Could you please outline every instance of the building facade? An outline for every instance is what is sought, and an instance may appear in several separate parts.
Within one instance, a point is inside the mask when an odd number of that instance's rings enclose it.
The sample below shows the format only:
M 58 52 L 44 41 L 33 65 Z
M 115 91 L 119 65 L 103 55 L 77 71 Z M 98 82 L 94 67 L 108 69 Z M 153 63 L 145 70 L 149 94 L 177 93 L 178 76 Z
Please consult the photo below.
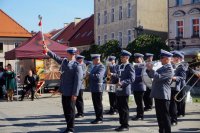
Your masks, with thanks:
M 169 13 L 169 38 L 168 45 L 174 49 L 179 50 L 185 51 L 186 53 L 186 55 L 191 56 L 197 54 L 198 50 L 200 53 L 200 0 L 168 0 L 169 2 L 168 9 Z
M 5 67 L 9 62 L 13 67 L 14 70 L 16 61 L 8 60 L 6 61 L 4 57 L 5 56 L 5 52 L 9 51 L 20 45 L 20 44 L 28 39 L 32 36 L 29 32 L 14 20 L 4 12 L 0 9 L 0 43 L 0 66 L 1 66 Z
M 165 0 L 94 0 L 94 14 L 95 22 L 94 20 L 95 36 L 95 43 L 101 45 L 101 44 L 105 44 L 108 40 L 114 40 L 112 39 L 118 40 L 120 44 L 122 47 L 126 47 L 128 43 L 132 42 L 138 35 L 142 32 L 158 35 L 160 35 L 164 40 L 167 39 L 167 32 L 168 28 L 167 21 L 167 1 Z
M 94 44 L 94 15 L 92 15 L 89 17 L 84 19 L 76 18 L 75 18 L 74 22 L 72 22 L 68 24 L 66 24 L 64 28 L 51 37 L 51 39 L 58 42 L 59 43 L 72 47 L 77 47 L 80 52 L 84 50 L 90 49 L 89 48 L 90 46 Z

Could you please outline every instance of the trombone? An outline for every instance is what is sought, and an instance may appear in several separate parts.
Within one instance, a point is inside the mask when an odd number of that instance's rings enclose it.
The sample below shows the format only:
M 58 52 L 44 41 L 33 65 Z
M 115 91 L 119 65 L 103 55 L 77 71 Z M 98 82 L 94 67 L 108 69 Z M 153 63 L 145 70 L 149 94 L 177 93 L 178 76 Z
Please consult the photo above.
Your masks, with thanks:
M 189 70 L 190 68 L 193 74 L 187 81 L 185 86 L 183 86 L 180 90 L 175 96 L 175 98 L 174 96 L 175 101 L 180 102 L 186 97 L 188 92 L 198 83 L 199 80 L 200 82 L 200 78 L 199 78 L 194 82 L 192 86 L 188 87 L 190 88 L 186 90 L 188 91 L 182 96 L 183 97 L 178 99 L 178 96 L 181 92 L 191 80 L 196 74 L 197 76 L 198 71 L 196 71 L 192 69 L 189 67 L 188 66 Z

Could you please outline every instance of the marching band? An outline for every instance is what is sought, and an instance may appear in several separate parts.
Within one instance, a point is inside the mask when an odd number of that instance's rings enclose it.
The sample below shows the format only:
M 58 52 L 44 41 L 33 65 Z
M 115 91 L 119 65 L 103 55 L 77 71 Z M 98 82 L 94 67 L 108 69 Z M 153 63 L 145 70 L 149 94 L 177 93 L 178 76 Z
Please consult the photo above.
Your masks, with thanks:
M 118 132 L 129 130 L 129 96 L 133 93 L 136 104 L 136 116 L 131 119 L 134 120 L 144 120 L 144 111 L 152 110 L 153 102 L 153 97 L 155 102 L 155 110 L 160 133 L 171 133 L 171 125 L 177 125 L 177 119 L 178 115 L 185 116 L 185 99 L 181 102 L 177 102 L 174 97 L 186 84 L 186 73 L 188 69 L 187 65 L 183 64 L 184 54 L 178 51 L 169 52 L 161 49 L 159 62 L 163 65 L 156 70 L 154 69 L 153 54 L 149 53 L 146 53 L 146 61 L 143 61 L 144 55 L 139 53 L 134 53 L 135 63 L 133 64 L 129 63 L 129 59 L 133 54 L 125 50 L 121 50 L 120 60 L 121 64 L 115 64 L 116 57 L 111 55 L 108 59 L 108 63 L 106 67 L 100 62 L 101 54 L 91 54 L 92 63 L 90 72 L 84 63 L 84 56 L 77 55 L 75 61 L 75 57 L 77 50 L 75 47 L 69 47 L 66 54 L 67 58 L 61 58 L 44 46 L 44 48 L 49 56 L 61 64 L 61 78 L 60 91 L 62 95 L 62 101 L 63 109 L 67 125 L 65 132 L 74 132 L 74 119 L 77 118 L 84 117 L 84 113 L 83 92 L 86 87 L 84 81 L 88 76 L 89 84 L 89 88 L 91 95 L 95 113 L 95 119 L 90 124 L 99 124 L 103 123 L 103 107 L 102 100 L 103 92 L 107 91 L 109 96 L 110 110 L 105 114 L 114 115 L 119 114 L 119 120 L 120 126 L 114 130 Z M 151 81 L 151 87 L 145 84 L 142 73 L 146 72 Z M 77 108 L 77 113 L 75 116 L 75 105 Z M 195 74 L 200 78 L 200 73 Z M 183 95 L 187 92 L 182 91 Z

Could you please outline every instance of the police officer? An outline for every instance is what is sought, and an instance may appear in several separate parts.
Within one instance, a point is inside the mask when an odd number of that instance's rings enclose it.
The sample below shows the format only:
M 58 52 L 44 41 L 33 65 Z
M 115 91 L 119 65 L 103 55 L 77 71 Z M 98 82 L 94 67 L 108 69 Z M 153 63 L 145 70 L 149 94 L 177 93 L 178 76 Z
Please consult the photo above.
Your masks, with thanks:
M 47 46 L 44 46 L 44 48 L 48 55 L 52 58 L 59 64 L 61 64 L 61 68 L 60 69 L 61 73 L 60 82 L 60 91 L 62 95 L 62 104 L 65 118 L 67 125 L 65 132 L 69 133 L 70 132 L 74 132 L 74 127 L 75 109 L 75 103 L 80 89 L 82 85 L 83 72 L 82 69 L 81 65 L 75 60 L 75 55 L 77 51 L 77 48 L 73 47 L 71 47 L 67 48 L 66 53 L 66 58 L 62 58 L 58 56 L 47 48 Z
M 150 97 L 151 89 L 148 87 L 146 87 L 146 90 L 144 94 L 143 99 L 145 107 L 144 106 L 144 111 L 148 111 L 152 110 L 153 103 L 153 99 Z M 153 58 L 154 54 L 148 53 L 145 54 L 146 58 L 146 61 L 144 62 L 149 63 L 153 61 Z
M 117 84 L 118 82 L 118 78 L 117 78 L 111 75 L 115 75 L 117 72 L 117 66 L 115 62 L 116 57 L 114 56 L 109 56 L 109 60 L 108 58 L 109 63 L 107 67 L 108 68 L 109 66 L 109 69 L 110 73 L 106 72 L 106 74 L 108 73 L 111 79 L 110 80 L 110 84 Z M 106 114 L 114 115 L 117 114 L 117 103 L 116 92 L 108 92 L 109 97 L 110 109 Z M 109 86 L 112 87 L 114 86 Z
M 169 112 L 169 108 L 171 96 L 171 89 L 170 84 L 172 80 L 173 75 L 173 69 L 171 63 L 171 58 L 173 54 L 172 54 L 169 52 L 161 49 L 160 60 L 163 66 L 157 70 L 155 71 L 151 68 L 153 68 L 153 64 L 149 63 L 147 63 L 147 74 L 152 78 L 153 78 L 152 88 L 150 96 L 154 98 L 155 100 L 155 106 L 157 121 L 158 119 L 159 131 L 161 133 L 171 133 L 171 124 Z
M 82 82 L 81 88 L 80 88 L 78 96 L 76 101 L 77 115 L 76 113 L 75 117 L 78 118 L 84 117 L 84 108 L 83 93 L 85 88 L 84 79 Z M 77 55 L 76 57 L 76 61 L 82 66 L 83 74 L 83 78 L 87 77 L 86 76 L 86 64 L 84 63 L 84 59 L 85 57 L 81 55 Z
M 170 109 L 171 123 L 173 126 L 177 125 L 177 101 L 176 103 L 174 96 L 175 98 L 175 96 L 180 90 L 183 86 L 185 86 L 186 75 L 187 67 L 185 64 L 186 63 L 181 63 L 181 59 L 185 58 L 184 57 L 184 55 L 183 55 L 178 51 L 174 51 L 173 53 L 172 51 L 173 56 L 172 61 L 175 66 L 175 68 L 174 75 L 172 79 L 171 90 L 171 94 Z
M 118 110 L 119 114 L 119 121 L 121 125 L 117 128 L 114 130 L 119 131 L 128 131 L 129 129 L 129 122 L 128 124 L 129 118 L 129 104 L 128 106 L 129 95 L 131 95 L 131 84 L 134 82 L 135 78 L 135 74 L 134 67 L 129 63 L 129 59 L 132 54 L 129 52 L 125 50 L 122 50 L 120 59 L 121 61 L 121 65 L 119 65 L 117 74 L 115 75 L 117 76 L 119 81 L 117 85 L 118 86 L 116 90 Z
M 134 55 L 135 61 L 136 64 L 134 65 L 135 71 L 135 81 L 133 82 L 131 88 L 132 86 L 132 91 L 134 95 L 134 97 L 136 104 L 137 108 L 136 106 L 137 115 L 136 116 L 131 119 L 133 120 L 139 120 L 139 119 L 143 120 L 144 112 L 143 100 L 144 92 L 146 91 L 146 87 L 142 79 L 142 72 L 145 68 L 146 67 L 144 63 L 143 64 L 143 59 L 144 55 L 139 53 L 135 53 Z
M 105 72 L 105 68 L 103 64 L 101 63 L 100 58 L 100 54 L 93 54 L 91 55 L 93 63 L 93 67 L 90 73 L 88 73 L 89 75 L 89 88 L 92 94 L 92 99 L 95 112 L 96 116 L 96 119 L 90 122 L 93 124 L 98 124 L 103 123 L 103 107 L 102 102 L 103 86 L 103 80 Z

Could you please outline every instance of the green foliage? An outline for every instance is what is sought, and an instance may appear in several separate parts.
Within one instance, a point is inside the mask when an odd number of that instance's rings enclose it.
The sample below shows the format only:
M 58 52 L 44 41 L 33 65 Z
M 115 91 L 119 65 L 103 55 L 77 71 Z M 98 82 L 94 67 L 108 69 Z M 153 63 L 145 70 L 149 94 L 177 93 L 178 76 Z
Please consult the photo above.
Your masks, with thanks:
M 89 50 L 85 50 L 80 53 L 81 55 L 85 56 L 86 61 L 87 60 L 91 60 L 91 56 L 89 55 L 94 54 L 100 53 L 100 47 L 101 46 L 97 45 L 94 44 L 90 46 Z
M 101 55 L 102 60 L 107 60 L 105 59 L 109 58 L 107 57 L 112 55 L 117 57 L 118 58 L 119 58 L 121 49 L 119 46 L 119 42 L 116 40 L 111 40 L 106 43 L 100 46 L 100 53 L 102 56 Z
M 112 55 L 117 57 L 118 58 L 119 58 L 121 49 L 119 46 L 119 42 L 116 40 L 111 40 L 109 41 L 105 44 L 98 46 L 100 45 L 90 45 L 92 46 L 88 49 L 90 50 L 85 50 L 79 54 L 84 55 L 86 60 L 91 60 L 90 54 L 101 54 L 101 60 L 104 61 L 109 57 L 107 56 L 111 56 Z
M 144 34 L 142 35 L 141 35 L 131 43 L 129 44 L 128 45 L 126 49 L 130 52 L 134 54 L 135 53 L 141 53 L 143 54 L 148 53 L 152 53 L 154 54 L 154 58 L 156 61 L 159 57 L 160 51 L 162 49 L 166 50 L 170 50 L 170 48 L 165 44 L 166 43 L 162 41 L 160 37 L 153 35 Z M 133 61 L 133 55 L 131 58 L 131 61 Z

